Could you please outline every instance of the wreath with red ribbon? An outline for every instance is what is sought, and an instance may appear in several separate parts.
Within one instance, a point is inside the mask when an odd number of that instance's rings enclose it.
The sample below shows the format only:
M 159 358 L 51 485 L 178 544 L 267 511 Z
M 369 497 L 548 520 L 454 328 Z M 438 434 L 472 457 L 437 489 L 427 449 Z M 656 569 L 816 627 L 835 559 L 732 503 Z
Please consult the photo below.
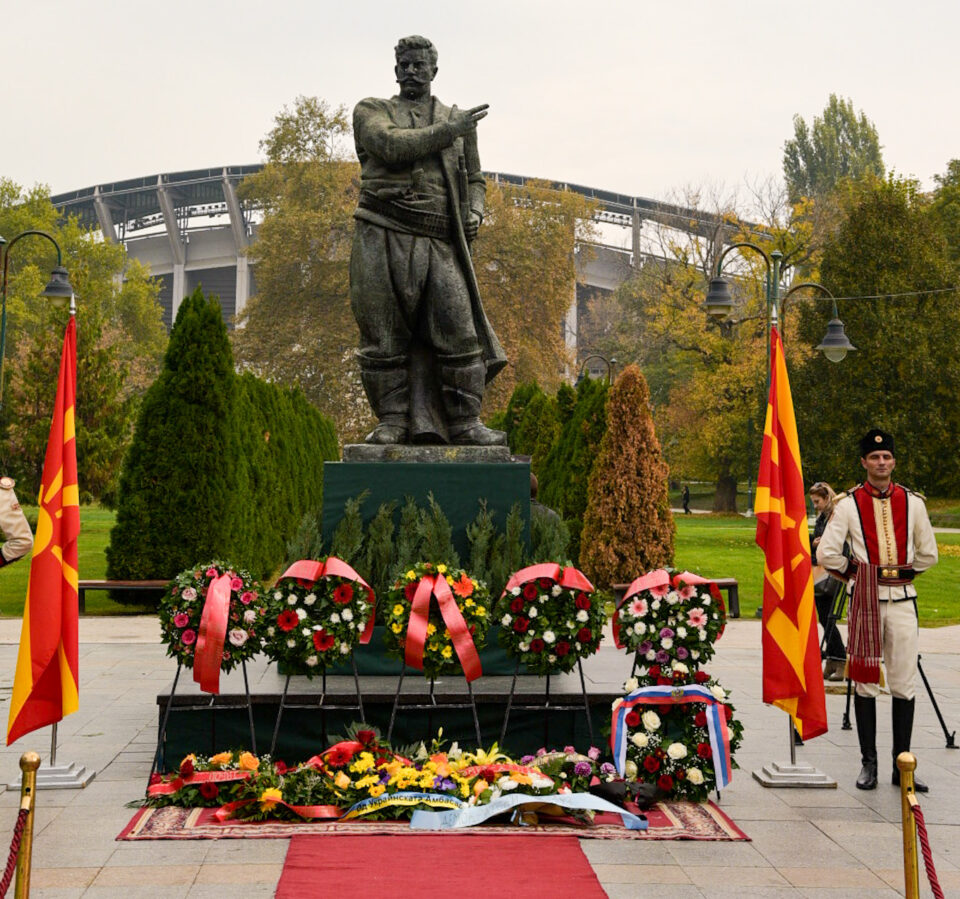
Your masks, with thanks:
M 469 682 L 482 674 L 478 650 L 483 645 L 492 615 L 489 590 L 483 581 L 471 578 L 463 569 L 448 567 L 445 563 L 418 562 L 403 573 L 388 592 L 384 614 L 386 626 L 385 641 L 388 653 L 403 658 L 408 666 L 422 670 L 427 677 L 462 671 Z
M 592 594 L 595 588 L 580 571 L 570 566 L 564 568 L 555 563 L 545 563 L 524 568 L 511 576 L 496 607 L 496 615 L 501 625 L 499 640 L 508 653 L 522 661 L 530 672 L 542 675 L 573 670 L 579 660 L 595 653 L 599 647 L 605 615 L 602 604 Z
M 284 665 L 288 672 L 310 677 L 347 658 L 358 643 L 369 643 L 373 629 L 375 606 L 373 590 L 353 568 L 336 557 L 329 557 L 325 562 L 301 560 L 290 566 L 267 593 L 268 603 L 264 642 L 264 649 L 270 659 Z
M 715 583 L 689 572 L 673 573 L 659 569 L 634 580 L 628 588 L 613 617 L 612 624 L 615 644 L 636 653 L 638 663 L 647 668 L 654 664 L 667 665 L 674 660 L 692 667 L 702 666 L 715 652 L 714 642 L 721 636 L 727 619 L 721 594 Z
M 260 652 L 266 611 L 261 586 L 245 571 L 225 562 L 213 561 L 184 570 L 169 584 L 158 605 L 162 641 L 167 645 L 167 655 L 175 658 L 187 668 L 194 668 L 194 677 L 206 692 L 218 692 L 219 671 L 227 672 Z

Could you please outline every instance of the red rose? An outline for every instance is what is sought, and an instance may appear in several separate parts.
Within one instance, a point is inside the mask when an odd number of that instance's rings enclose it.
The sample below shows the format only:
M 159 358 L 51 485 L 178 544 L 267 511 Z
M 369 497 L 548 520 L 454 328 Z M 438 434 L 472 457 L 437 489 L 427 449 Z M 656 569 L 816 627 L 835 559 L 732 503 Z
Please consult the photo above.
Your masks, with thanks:
M 523 597 L 529 601 L 537 599 L 539 593 L 537 586 L 534 582 L 529 582 L 524 585 L 522 592 Z
M 650 773 L 654 773 L 660 769 L 660 761 L 653 755 L 647 755 L 643 762 L 644 768 Z
M 694 720 L 695 725 L 699 727 L 705 727 L 707 722 L 705 711 L 701 710 L 695 715 Z
M 359 742 L 365 746 L 369 746 L 375 742 L 376 738 L 376 733 L 372 730 L 359 730 L 356 735 Z
M 591 600 L 583 593 L 579 593 L 576 598 L 575 601 L 576 608 L 582 610 L 589 610 L 592 605 Z
M 661 673 L 661 669 L 660 665 L 652 665 L 648 670 L 649 675 L 653 677 L 659 677 Z
M 672 776 L 665 774 L 659 777 L 657 783 L 658 787 L 665 792 L 670 792 L 674 787 Z
M 282 775 L 287 773 L 289 769 L 283 760 L 277 760 L 273 763 L 277 774 Z
M 543 639 L 537 638 L 531 641 L 531 651 L 537 653 L 541 653 L 543 650 L 545 645 Z
M 639 725 L 641 720 L 641 716 L 639 712 L 635 710 L 631 710 L 625 715 L 625 720 L 628 727 L 635 727 Z
M 353 599 L 353 588 L 350 583 L 344 582 L 339 585 L 334 589 L 333 598 L 336 603 L 346 605 Z
M 679 769 L 675 772 L 675 776 L 678 781 L 685 779 L 686 775 L 686 771 L 683 769 Z
M 161 776 L 158 772 L 154 772 L 150 777 L 149 781 L 149 785 L 154 785 L 162 782 Z
M 499 775 L 495 768 L 491 766 L 486 766 L 480 770 L 480 777 L 489 784 L 493 784 L 497 779 Z
M 323 652 L 333 647 L 336 641 L 334 635 L 327 633 L 325 630 L 321 629 L 313 632 L 312 639 L 314 647 L 318 652 Z
M 704 743 L 702 742 L 697 744 L 697 752 L 698 756 L 704 759 L 709 759 L 712 755 L 712 751 L 709 743 Z
M 577 640 L 582 643 L 586 643 L 590 642 L 593 638 L 592 631 L 588 628 L 581 628 L 577 634 Z
M 513 630 L 518 633 L 525 633 L 528 629 L 530 623 L 528 619 L 522 616 L 519 616 L 513 620 Z
M 412 582 L 407 584 L 404 588 L 404 595 L 408 602 L 412 602 L 416 592 L 418 586 L 418 582 Z
M 290 631 L 298 625 L 299 621 L 298 615 L 292 609 L 286 609 L 279 614 L 277 618 L 277 624 L 280 629 L 286 632 Z
M 193 759 L 187 756 L 181 763 L 179 770 L 181 777 L 189 777 L 194 774 L 195 768 Z
M 515 597 L 510 603 L 510 609 L 514 614 L 521 612 L 524 608 L 525 605 L 523 600 L 519 597 Z
M 706 683 L 710 678 L 709 674 L 703 671 L 699 670 L 695 672 L 694 676 L 696 683 L 701 684 Z
M 202 797 L 206 799 L 213 799 L 217 797 L 219 793 L 219 786 L 214 782 L 204 782 L 199 785 L 199 792 Z
M 657 678 L 657 685 L 672 685 L 673 682 L 672 677 L 667 677 L 662 675 Z
M 733 710 L 731 706 L 724 704 L 723 706 L 724 712 L 725 717 L 728 722 L 733 718 Z
M 551 578 L 543 577 L 538 580 L 539 585 L 542 590 L 548 590 L 552 588 L 554 582 Z
M 566 656 L 569 652 L 571 647 L 569 643 L 565 641 L 559 641 L 556 646 L 556 654 L 561 657 Z

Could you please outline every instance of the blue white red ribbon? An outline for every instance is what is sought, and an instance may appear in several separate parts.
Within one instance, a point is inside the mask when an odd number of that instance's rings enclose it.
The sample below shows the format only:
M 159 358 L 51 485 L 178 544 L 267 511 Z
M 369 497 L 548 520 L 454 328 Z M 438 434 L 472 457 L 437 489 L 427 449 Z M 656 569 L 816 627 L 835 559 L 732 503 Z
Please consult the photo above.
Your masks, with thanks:
M 732 781 L 732 764 L 730 754 L 729 736 L 723 702 L 719 701 L 706 686 L 693 684 L 681 686 L 657 685 L 640 688 L 627 695 L 614 711 L 611 730 L 611 747 L 617 772 L 622 776 L 625 769 L 628 727 L 625 719 L 630 710 L 636 705 L 647 706 L 704 703 L 717 788 L 722 789 Z

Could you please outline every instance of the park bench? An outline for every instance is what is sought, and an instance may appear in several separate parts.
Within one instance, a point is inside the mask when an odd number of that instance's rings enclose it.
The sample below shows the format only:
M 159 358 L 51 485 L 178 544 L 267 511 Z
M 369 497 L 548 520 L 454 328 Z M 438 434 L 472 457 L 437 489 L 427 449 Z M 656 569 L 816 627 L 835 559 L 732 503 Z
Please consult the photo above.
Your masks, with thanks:
M 104 591 L 119 590 L 140 591 L 160 594 L 169 585 L 169 580 L 103 580 L 89 579 L 78 581 L 79 614 L 85 614 L 85 595 L 87 591 Z
M 729 618 L 740 618 L 740 613 L 738 583 L 737 579 L 731 577 L 711 578 L 721 591 L 727 592 L 727 601 L 726 605 Z M 630 584 L 614 584 L 613 589 L 619 602 L 625 594 Z

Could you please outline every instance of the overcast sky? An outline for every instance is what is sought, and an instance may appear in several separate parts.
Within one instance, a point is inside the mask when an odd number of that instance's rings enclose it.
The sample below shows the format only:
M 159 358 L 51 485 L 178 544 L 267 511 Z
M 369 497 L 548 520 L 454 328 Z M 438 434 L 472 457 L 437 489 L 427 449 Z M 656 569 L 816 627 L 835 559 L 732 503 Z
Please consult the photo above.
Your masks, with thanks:
M 658 198 L 691 184 L 735 188 L 746 181 L 781 176 L 782 148 L 798 112 L 811 124 L 833 92 L 850 99 L 878 128 L 886 166 L 929 185 L 960 150 L 960 125 L 956 97 L 960 79 L 960 4 L 951 1 L 809 0 L 803 4 L 766 2 L 551 0 L 491 0 L 474 4 L 427 0 L 418 3 L 298 0 L 163 0 L 34 0 L 1 4 L 0 174 L 25 186 L 43 182 L 55 193 L 138 176 L 261 161 L 258 144 L 278 111 L 303 93 L 351 108 L 361 97 L 393 95 L 393 48 L 398 37 L 419 32 L 438 45 L 440 70 L 433 90 L 444 102 L 467 106 L 489 102 L 490 114 L 479 126 L 483 168 Z

